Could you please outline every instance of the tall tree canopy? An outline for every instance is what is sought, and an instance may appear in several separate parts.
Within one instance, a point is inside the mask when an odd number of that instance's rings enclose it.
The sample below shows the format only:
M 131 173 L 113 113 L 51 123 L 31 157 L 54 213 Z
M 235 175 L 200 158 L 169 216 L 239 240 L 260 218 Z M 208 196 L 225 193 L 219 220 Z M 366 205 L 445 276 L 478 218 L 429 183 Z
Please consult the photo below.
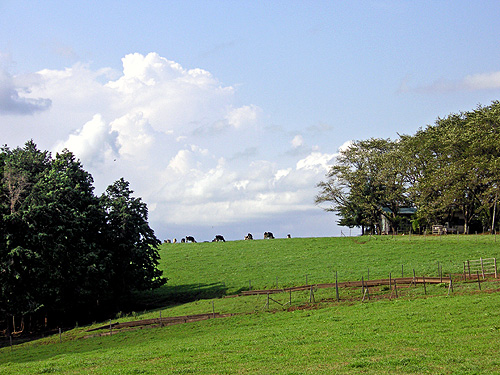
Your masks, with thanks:
M 415 135 L 403 135 L 396 141 L 377 139 L 354 142 L 347 150 L 342 150 L 327 175 L 327 180 L 318 184 L 320 191 L 316 198 L 317 204 L 330 203 L 326 210 L 335 211 L 339 216 L 339 224 L 343 225 L 375 228 L 380 220 L 381 215 L 385 215 L 394 228 L 398 224 L 397 209 L 404 206 L 416 207 L 415 221 L 423 226 L 446 222 L 458 214 L 463 218 L 464 230 L 467 234 L 473 224 L 488 229 L 495 229 L 500 183 L 500 102 L 496 101 L 486 107 L 480 106 L 472 111 L 452 114 L 445 118 L 439 118 L 435 124 L 419 130 Z
M 397 162 L 395 158 L 396 144 L 388 139 L 369 139 L 371 140 L 353 142 L 350 146 L 340 152 L 335 164 L 329 171 L 327 181 L 319 183 L 320 192 L 316 197 L 316 204 L 326 203 L 330 205 L 325 210 L 336 212 L 340 216 L 339 224 L 351 227 L 358 226 L 364 231 L 367 227 L 371 233 L 380 232 L 379 222 L 381 214 L 386 216 L 390 223 L 395 224 L 399 207 L 407 203 L 405 187 L 401 175 L 395 167 Z M 387 206 L 391 211 L 383 210 Z
M 0 312 L 4 317 L 40 313 L 44 316 L 61 316 L 84 305 L 89 312 L 98 309 L 99 302 L 117 299 L 135 290 L 143 290 L 159 287 L 167 281 L 157 267 L 159 258 L 157 247 L 160 243 L 147 221 L 147 206 L 138 198 L 133 197 L 126 181 L 121 179 L 109 187 L 101 197 L 95 196 L 92 177 L 70 151 L 65 150 L 52 158 L 48 152 L 39 150 L 31 140 L 22 148 L 11 149 L 3 147 L 0 154 L 1 183 L 0 188 Z

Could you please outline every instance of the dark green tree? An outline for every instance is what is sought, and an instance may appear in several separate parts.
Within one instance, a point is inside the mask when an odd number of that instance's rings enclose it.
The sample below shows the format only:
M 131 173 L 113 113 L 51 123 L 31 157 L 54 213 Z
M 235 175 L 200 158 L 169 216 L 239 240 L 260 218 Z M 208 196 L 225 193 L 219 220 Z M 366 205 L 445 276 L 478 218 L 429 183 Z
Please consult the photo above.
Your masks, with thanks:
M 398 219 L 397 214 L 400 207 L 407 204 L 406 189 L 401 172 L 398 167 L 396 149 L 396 143 L 386 139 L 369 139 L 371 140 L 353 142 L 347 149 L 341 151 L 334 164 L 327 175 L 327 180 L 318 184 L 320 191 L 315 200 L 317 204 L 329 203 L 325 210 L 336 212 L 340 217 L 339 224 L 344 225 L 361 227 L 364 234 L 364 228 L 369 228 L 371 233 L 380 233 L 380 220 L 382 215 L 387 217 L 388 221 L 395 227 Z M 391 210 L 383 210 L 387 207 Z
M 30 248 L 26 241 L 29 237 L 29 223 L 24 222 L 23 214 L 28 205 L 27 200 L 32 194 L 34 186 L 41 177 L 50 167 L 50 154 L 37 149 L 33 141 L 28 141 L 24 147 L 11 150 L 5 145 L 2 149 L 0 155 L 0 170 L 1 174 L 0 199 L 0 311 L 3 316 L 12 316 L 32 313 L 42 306 L 35 289 L 40 261 L 40 256 L 37 252 Z
M 159 287 L 168 281 L 162 277 L 163 272 L 158 269 L 159 260 L 158 247 L 161 243 L 148 224 L 148 211 L 147 206 L 141 199 L 132 196 L 133 192 L 129 187 L 129 183 L 122 178 L 109 186 L 101 197 L 101 202 L 105 212 L 106 227 L 105 238 L 105 247 L 111 251 L 112 257 L 112 282 L 110 286 L 113 291 L 119 295 L 125 295 L 134 290 L 145 290 Z
M 65 150 L 52 159 L 49 153 L 38 150 L 31 140 L 24 147 L 11 150 L 6 146 L 1 149 L 0 156 L 1 185 L 0 190 L 0 318 L 36 314 L 53 319 L 84 311 L 94 312 L 98 310 L 99 301 L 110 301 L 136 290 L 142 290 L 162 286 L 166 281 L 157 267 L 159 259 L 157 248 L 159 242 L 147 221 L 147 206 L 138 198 L 133 198 L 127 182 L 122 179 L 111 185 L 102 197 L 95 196 L 92 177 L 70 151 Z M 88 315 L 82 318 L 90 319 Z M 15 329 L 15 324 L 9 324 Z
M 468 233 L 472 222 L 482 222 L 485 228 L 492 226 L 499 191 L 500 141 L 500 104 L 494 101 L 491 106 L 485 107 L 480 106 L 474 111 L 452 114 L 445 118 L 438 119 L 435 124 L 417 132 L 414 136 L 403 136 L 400 143 L 400 159 L 405 171 L 405 178 L 409 185 L 409 196 L 416 207 L 419 219 L 429 225 L 435 223 L 443 223 L 459 213 L 463 217 L 464 231 Z

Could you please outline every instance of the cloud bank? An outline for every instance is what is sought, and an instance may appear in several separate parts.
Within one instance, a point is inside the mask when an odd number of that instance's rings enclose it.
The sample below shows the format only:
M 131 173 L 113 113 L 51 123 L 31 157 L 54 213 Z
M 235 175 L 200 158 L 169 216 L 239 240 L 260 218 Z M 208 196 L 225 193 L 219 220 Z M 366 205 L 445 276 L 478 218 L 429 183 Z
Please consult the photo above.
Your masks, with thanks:
M 170 229 L 205 228 L 207 233 L 220 227 L 234 233 L 223 233 L 228 237 L 238 238 L 257 228 L 236 232 L 247 223 L 263 223 L 267 231 L 277 227 L 276 221 L 292 215 L 296 224 L 298 215 L 303 215 L 302 235 L 307 235 L 307 214 L 321 210 L 313 204 L 317 183 L 323 178 L 335 154 L 321 152 L 316 144 L 309 146 L 305 135 L 301 134 L 290 140 L 289 135 L 280 129 L 270 131 L 262 108 L 250 103 L 237 106 L 237 90 L 231 86 L 223 85 L 208 71 L 201 69 L 188 69 L 155 53 L 144 55 L 133 53 L 122 58 L 123 71 L 117 73 L 106 68 L 95 70 L 82 63 L 63 70 L 42 70 L 36 74 L 38 83 L 29 86 L 29 97 L 12 96 L 13 84 L 4 78 L 11 97 L 2 104 L 21 114 L 45 110 L 53 103 L 50 111 L 40 116 L 43 130 L 53 129 L 52 133 L 45 131 L 55 153 L 66 148 L 75 154 L 92 174 L 100 191 L 122 176 L 129 181 L 136 194 L 148 203 L 151 223 L 161 237 L 179 237 L 187 233 L 170 233 Z
M 25 96 L 30 94 L 30 90 L 29 86 L 39 84 L 39 77 L 35 75 L 31 77 L 31 82 L 27 82 L 23 83 L 21 79 L 15 79 L 4 70 L 0 70 L 0 114 L 29 115 L 49 109 L 52 103 L 50 99 L 42 98 L 36 98 Z

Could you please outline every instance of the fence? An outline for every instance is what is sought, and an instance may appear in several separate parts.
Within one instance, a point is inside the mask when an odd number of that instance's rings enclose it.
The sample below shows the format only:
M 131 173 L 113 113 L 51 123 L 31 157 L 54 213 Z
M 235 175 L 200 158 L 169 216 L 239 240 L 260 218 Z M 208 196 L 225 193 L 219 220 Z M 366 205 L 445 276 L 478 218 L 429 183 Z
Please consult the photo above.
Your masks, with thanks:
M 484 280 L 487 275 L 494 275 L 495 278 L 497 278 L 497 271 L 496 258 L 481 258 L 478 260 L 468 260 L 464 262 L 464 279 L 470 279 L 475 277 L 479 277 L 480 274 Z

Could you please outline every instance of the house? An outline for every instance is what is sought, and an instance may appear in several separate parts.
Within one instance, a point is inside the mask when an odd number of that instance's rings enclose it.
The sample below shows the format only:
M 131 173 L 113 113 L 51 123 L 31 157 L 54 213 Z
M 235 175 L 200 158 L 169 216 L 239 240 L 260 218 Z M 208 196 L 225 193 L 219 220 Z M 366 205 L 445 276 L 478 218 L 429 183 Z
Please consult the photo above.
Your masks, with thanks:
M 398 219 L 397 226 L 394 234 L 401 233 L 409 233 L 412 227 L 411 220 L 417 209 L 413 207 L 402 207 L 398 209 L 397 215 Z M 382 208 L 386 215 L 382 214 L 380 223 L 381 233 L 386 234 L 392 233 L 391 223 L 386 216 L 392 216 L 392 210 L 386 207 Z

